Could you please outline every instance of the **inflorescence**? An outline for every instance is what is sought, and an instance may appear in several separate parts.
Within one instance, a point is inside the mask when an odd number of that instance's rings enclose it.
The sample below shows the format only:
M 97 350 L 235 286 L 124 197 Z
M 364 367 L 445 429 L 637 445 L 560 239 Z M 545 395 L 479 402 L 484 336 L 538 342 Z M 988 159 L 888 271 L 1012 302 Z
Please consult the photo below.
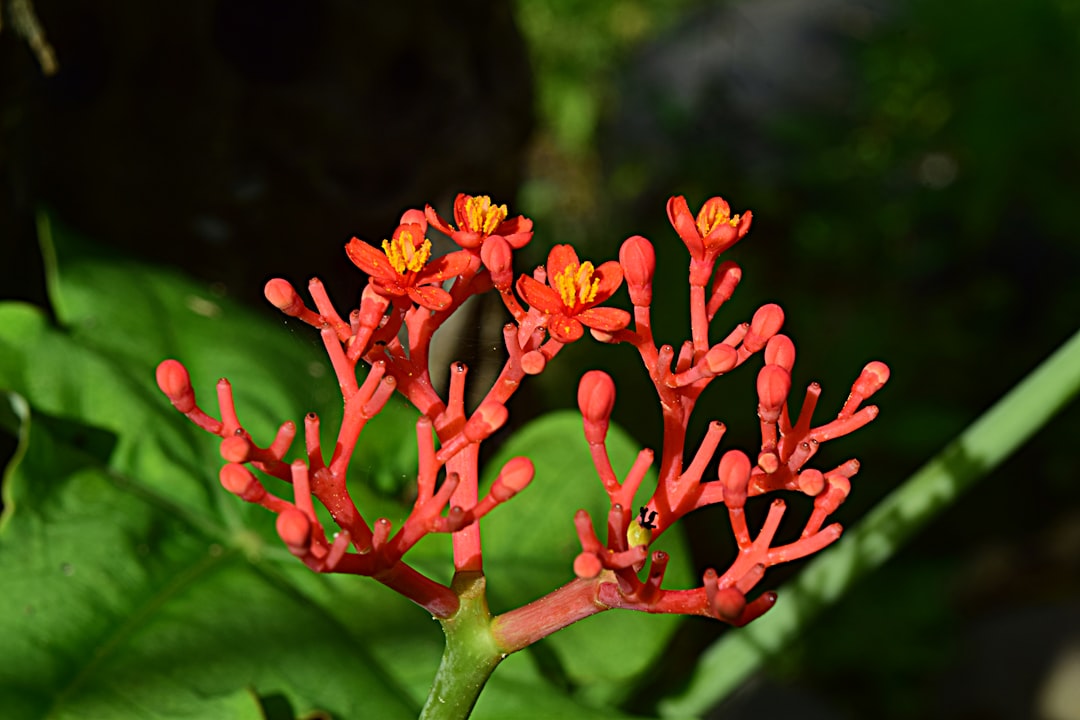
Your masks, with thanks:
M 795 351 L 791 338 L 779 333 L 785 316 L 779 306 L 767 303 L 715 344 L 709 340 L 709 326 L 742 278 L 738 264 L 718 257 L 748 233 L 752 213 L 733 214 L 723 198 L 710 198 L 695 217 L 682 196 L 669 200 L 668 219 L 690 253 L 689 277 L 691 337 L 678 348 L 654 343 L 651 310 L 655 264 L 654 245 L 639 235 L 624 241 L 617 260 L 593 265 L 568 245 L 553 246 L 544 265 L 515 278 L 512 255 L 532 240 L 532 222 L 483 196 L 460 195 L 454 201 L 453 224 L 428 207 L 406 211 L 392 236 L 377 246 L 353 238 L 346 246 L 347 257 L 370 278 L 358 306 L 342 319 L 318 279 L 310 280 L 311 309 L 287 280 L 270 280 L 264 294 L 275 307 L 319 330 L 341 390 L 345 414 L 329 458 L 320 444 L 319 417 L 304 417 L 304 458 L 285 462 L 298 427 L 285 421 L 268 447 L 258 446 L 239 422 L 228 380 L 218 382 L 219 420 L 198 407 L 188 373 L 180 362 L 169 359 L 158 365 L 157 382 L 175 407 L 201 428 L 221 438 L 221 483 L 227 491 L 277 514 L 277 531 L 288 550 L 315 571 L 367 575 L 405 595 L 441 619 L 453 616 L 460 604 L 456 592 L 411 567 L 403 556 L 427 533 L 451 533 L 456 573 L 482 573 L 479 520 L 528 486 L 535 474 L 532 462 L 523 456 L 507 461 L 482 499 L 478 487 L 478 446 L 507 422 L 507 403 L 526 376 L 540 373 L 565 345 L 579 340 L 587 327 L 596 341 L 634 345 L 655 387 L 664 421 L 657 482 L 649 500 L 634 513 L 635 496 L 656 460 L 654 449 L 643 449 L 623 479 L 614 473 L 605 443 L 616 394 L 612 377 L 598 369 L 581 377 L 577 397 L 589 449 L 609 504 L 604 542 L 586 510 L 572 518 L 582 549 L 572 565 L 577 579 L 535 602 L 494 619 L 494 635 L 505 651 L 514 651 L 580 618 L 611 608 L 710 616 L 738 626 L 759 616 L 775 603 L 775 592 L 747 598 L 768 567 L 814 554 L 840 537 L 841 527 L 824 522 L 846 498 L 859 465 L 853 458 L 825 472 L 807 466 L 823 442 L 851 433 L 875 419 L 877 407 L 863 404 L 888 380 L 889 368 L 879 361 L 865 365 L 835 419 L 815 427 L 811 419 L 822 389 L 816 382 L 807 387 L 798 416 L 792 419 L 788 405 Z M 345 473 L 364 425 L 382 409 L 395 391 L 418 409 L 416 501 L 398 529 L 386 517 L 369 522 L 349 497 Z M 446 398 L 435 392 L 429 372 L 430 343 L 435 332 L 471 295 L 497 291 L 512 319 L 501 329 L 507 358 L 499 375 L 472 413 L 465 408 L 466 365 L 453 363 Z M 731 372 L 760 351 L 765 360 L 756 380 L 761 443 L 756 459 L 735 448 L 719 457 L 717 477 L 705 477 L 726 426 L 713 420 L 697 448 L 687 448 L 687 427 L 697 399 L 714 378 Z M 725 573 L 707 570 L 698 589 L 663 589 L 668 554 L 649 547 L 679 519 L 700 507 L 725 505 L 739 552 Z M 753 535 L 743 510 L 749 496 L 792 490 L 813 497 L 813 507 L 798 540 L 773 545 L 786 504 L 773 499 L 763 526 Z M 461 249 L 435 258 L 426 232 L 432 227 L 453 240 Z M 270 494 L 261 476 L 276 477 L 294 486 L 291 500 Z M 633 314 L 605 304 L 626 280 Z M 313 499 L 325 506 L 338 529 L 329 536 L 315 513 Z

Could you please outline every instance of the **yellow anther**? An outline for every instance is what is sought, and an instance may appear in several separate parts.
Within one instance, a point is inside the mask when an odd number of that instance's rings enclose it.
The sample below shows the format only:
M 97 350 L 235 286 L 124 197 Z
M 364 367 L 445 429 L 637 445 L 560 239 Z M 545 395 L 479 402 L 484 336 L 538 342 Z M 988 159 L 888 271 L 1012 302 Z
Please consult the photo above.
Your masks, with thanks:
M 431 256 L 431 242 L 426 238 L 418 248 L 414 243 L 412 233 L 403 231 L 391 240 L 382 241 L 382 247 L 391 265 L 398 273 L 415 272 L 420 271 Z
M 697 226 L 702 237 L 706 237 L 719 225 L 726 222 L 732 227 L 737 227 L 740 217 L 738 214 L 731 216 L 728 211 L 719 203 L 707 203 L 700 212 L 697 219 Z
M 497 206 L 493 205 L 489 196 L 469 196 L 465 202 L 464 229 L 486 235 L 490 235 L 504 221 L 509 213 L 505 204 Z
M 593 301 L 598 291 L 600 278 L 593 278 L 594 268 L 591 262 L 587 261 L 578 265 L 569 265 L 560 273 L 555 276 L 554 281 L 555 287 L 566 307 L 570 308 Z

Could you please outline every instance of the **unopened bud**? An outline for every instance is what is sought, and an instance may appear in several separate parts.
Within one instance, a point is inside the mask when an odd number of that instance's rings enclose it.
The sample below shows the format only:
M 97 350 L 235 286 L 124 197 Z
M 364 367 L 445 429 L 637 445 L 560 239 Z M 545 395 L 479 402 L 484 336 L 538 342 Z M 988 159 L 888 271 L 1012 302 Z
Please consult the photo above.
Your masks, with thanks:
M 718 375 L 729 371 L 735 367 L 738 361 L 738 351 L 733 347 L 724 343 L 719 343 L 708 350 L 704 358 L 705 365 L 711 374 Z
M 301 297 L 287 280 L 276 278 L 268 281 L 264 288 L 264 295 L 271 304 L 288 316 L 295 317 L 301 315 L 306 308 Z
M 294 508 L 288 508 L 280 513 L 276 522 L 276 529 L 278 534 L 284 542 L 291 553 L 298 556 L 305 555 L 310 548 L 311 540 L 310 536 L 311 528 L 311 523 L 308 517 L 301 510 Z
M 765 365 L 758 374 L 757 383 L 757 392 L 759 400 L 759 414 L 764 422 L 776 422 L 787 398 L 791 387 L 791 377 L 789 371 L 778 365 Z
M 195 409 L 196 403 L 188 372 L 178 360 L 169 359 L 160 363 L 156 370 L 156 378 L 158 386 L 169 399 L 176 409 L 182 413 L 188 413 Z
M 788 336 L 781 334 L 775 334 L 768 342 L 765 347 L 764 356 L 764 360 L 767 365 L 777 365 L 785 369 L 790 373 L 794 365 L 796 353 L 794 345 Z
M 783 324 L 784 314 L 779 305 L 770 303 L 762 306 L 755 313 L 751 321 L 749 331 L 743 342 L 743 347 L 752 352 L 756 352 L 765 346 L 768 341 L 779 331 Z
M 742 273 L 741 269 L 735 261 L 728 260 L 720 264 L 717 269 L 710 296 L 710 306 L 718 307 L 731 298 L 741 279 Z
M 535 471 L 532 461 L 525 457 L 515 457 L 506 463 L 493 483 L 490 491 L 492 496 L 500 502 L 505 502 L 529 485 L 534 476 Z
M 807 495 L 813 497 L 817 496 L 824 490 L 826 482 L 823 474 L 818 470 L 810 468 L 802 471 L 798 477 L 798 485 L 800 490 Z
M 612 379 L 605 371 L 593 370 L 584 374 L 580 380 L 577 397 L 578 405 L 583 417 L 586 439 L 591 444 L 604 442 L 615 400 L 615 387 Z
M 651 304 L 652 296 L 652 283 L 655 270 L 655 251 L 650 241 L 638 234 L 629 238 L 622 244 L 619 254 L 619 260 L 625 278 L 632 303 L 636 306 L 647 306 Z
M 223 439 L 220 446 L 220 453 L 223 459 L 231 463 L 242 463 L 248 461 L 252 446 L 250 440 L 244 435 L 231 435 Z
M 718 469 L 718 479 L 723 484 L 724 490 L 723 500 L 725 505 L 732 509 L 741 508 L 745 505 L 751 470 L 750 462 L 745 453 L 737 450 L 730 450 L 723 455 L 720 461 Z
M 879 361 L 873 361 L 864 367 L 858 379 L 854 385 L 853 391 L 857 393 L 864 399 L 868 398 L 882 388 L 884 384 L 888 381 L 890 375 L 890 371 L 887 365 Z
M 730 622 L 737 620 L 747 605 L 746 596 L 734 587 L 727 587 L 718 590 L 715 595 L 713 602 L 713 610 L 723 619 Z
M 500 290 L 508 290 L 513 281 L 512 258 L 512 250 L 505 238 L 497 235 L 488 238 L 483 242 L 480 253 L 483 264 L 490 272 L 493 284 Z
M 488 402 L 479 406 L 467 422 L 464 431 L 466 438 L 472 442 L 479 442 L 487 438 L 501 427 L 506 421 L 508 417 L 508 411 L 505 405 L 495 402 Z
M 576 576 L 582 579 L 591 579 L 597 577 L 603 569 L 602 561 L 593 553 L 581 552 L 575 559 L 573 565 L 573 569 Z
M 523 354 L 521 358 L 521 366 L 523 371 L 529 375 L 535 375 L 541 373 L 546 366 L 546 358 L 543 353 L 537 350 L 533 350 Z
M 219 473 L 219 479 L 223 487 L 229 492 L 248 502 L 257 502 L 265 493 L 265 489 L 247 468 L 242 465 L 234 463 L 228 463 L 222 467 Z

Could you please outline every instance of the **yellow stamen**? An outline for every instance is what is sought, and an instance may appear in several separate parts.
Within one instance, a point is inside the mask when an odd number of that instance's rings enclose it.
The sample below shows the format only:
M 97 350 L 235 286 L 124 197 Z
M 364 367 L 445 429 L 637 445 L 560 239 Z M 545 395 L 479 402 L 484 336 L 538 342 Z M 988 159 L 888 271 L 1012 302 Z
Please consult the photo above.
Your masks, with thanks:
M 706 204 L 699 213 L 697 220 L 697 226 L 702 237 L 706 237 L 720 224 L 726 222 L 732 227 L 737 227 L 740 217 L 738 214 L 732 216 L 718 203 L 713 204 Z
M 509 213 L 505 204 L 497 206 L 493 205 L 489 196 L 469 196 L 465 202 L 464 229 L 486 235 L 490 235 L 504 221 Z
M 591 262 L 586 261 L 578 266 L 570 265 L 554 277 L 554 286 L 566 307 L 571 308 L 593 301 L 598 291 L 600 278 L 593 278 L 594 268 Z
M 431 256 L 431 242 L 426 238 L 418 248 L 414 243 L 412 233 L 403 231 L 391 240 L 382 241 L 382 247 L 391 265 L 398 273 L 415 272 L 420 271 Z

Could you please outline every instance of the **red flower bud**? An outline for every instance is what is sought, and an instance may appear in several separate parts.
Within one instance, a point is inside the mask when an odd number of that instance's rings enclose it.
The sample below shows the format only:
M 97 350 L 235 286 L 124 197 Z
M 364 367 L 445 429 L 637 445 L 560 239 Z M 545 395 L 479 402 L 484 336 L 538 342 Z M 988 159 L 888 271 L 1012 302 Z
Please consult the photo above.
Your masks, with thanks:
M 524 372 L 529 375 L 536 375 L 543 371 L 546 366 L 546 358 L 541 351 L 533 350 L 523 354 L 521 358 L 521 365 Z
M 311 523 L 308 517 L 301 510 L 294 508 L 288 508 L 280 513 L 276 522 L 276 529 L 278 534 L 284 542 L 291 553 L 298 556 L 306 554 L 310 547 L 311 541 Z
M 222 485 L 227 491 L 249 502 L 256 502 L 265 495 L 265 489 L 247 468 L 242 465 L 234 463 L 229 463 L 222 467 L 219 473 L 219 478 Z
M 738 351 L 733 347 L 724 343 L 720 343 L 711 347 L 704 357 L 704 362 L 710 373 L 716 375 L 724 373 L 729 371 L 735 367 L 738 361 Z
M 890 372 L 888 366 L 879 361 L 873 361 L 865 366 L 854 386 L 853 390 L 860 395 L 864 399 L 868 398 L 882 388 L 889 378 Z
M 759 308 L 755 313 L 752 319 L 749 331 L 743 342 L 743 347 L 750 352 L 757 352 L 779 331 L 782 326 L 784 318 L 783 310 L 778 305 L 769 303 Z
M 506 463 L 493 483 L 490 491 L 492 496 L 500 502 L 505 502 L 529 485 L 534 476 L 535 471 L 532 461 L 525 457 L 515 457 Z
M 508 411 L 504 404 L 493 402 L 488 402 L 479 406 L 467 422 L 464 431 L 466 438 L 472 442 L 479 442 L 487 438 L 501 427 L 506 421 L 508 417 Z
M 602 561 L 593 553 L 581 552 L 575 559 L 573 565 L 573 569 L 576 576 L 582 579 L 592 579 L 599 575 L 603 569 Z
M 220 446 L 220 453 L 224 459 L 231 463 L 240 463 L 247 462 L 252 448 L 252 444 L 248 438 L 243 435 L 233 435 L 223 439 Z
M 730 299 L 741 279 L 742 273 L 741 269 L 735 261 L 728 260 L 718 266 L 711 290 L 710 305 L 713 311 L 726 301 Z
M 733 586 L 717 590 L 712 603 L 713 609 L 721 619 L 732 622 L 738 619 L 747 605 L 746 596 Z
M 268 280 L 264 288 L 264 295 L 269 302 L 287 316 L 296 317 L 300 316 L 306 308 L 302 299 L 290 283 L 286 280 L 279 278 Z
M 751 467 L 749 459 L 743 452 L 736 450 L 730 450 L 724 454 L 720 461 L 718 469 L 718 477 L 724 488 L 723 502 L 730 508 L 734 509 L 744 507 L 747 495 L 747 487 L 750 479 Z
M 481 247 L 480 253 L 483 264 L 490 272 L 492 281 L 496 288 L 503 290 L 509 289 L 513 281 L 512 258 L 512 250 L 505 238 L 496 235 L 488 238 Z
M 619 258 L 632 302 L 635 306 L 646 306 L 650 304 L 652 299 L 652 283 L 655 270 L 655 253 L 652 243 L 645 238 L 637 235 L 629 238 L 622 244 L 619 254 Z
M 799 474 L 798 479 L 798 483 L 799 489 L 807 495 L 813 497 L 818 495 L 824 490 L 826 482 L 824 476 L 819 470 L 813 469 L 806 469 Z
M 615 401 L 615 386 L 610 376 L 603 371 L 593 370 L 584 374 L 580 380 L 577 398 L 579 407 L 583 417 L 586 437 L 589 443 L 602 443 L 607 432 L 610 417 Z
M 195 397 L 190 381 L 190 377 L 186 369 L 179 361 L 169 359 L 160 363 L 156 371 L 156 378 L 158 386 L 169 399 L 176 409 L 182 413 L 188 413 L 195 409 Z
M 765 346 L 764 357 L 766 365 L 778 365 L 791 373 L 795 361 L 796 353 L 794 345 L 790 338 L 782 334 L 777 334 L 772 337 Z
M 765 365 L 758 374 L 757 383 L 757 391 L 759 399 L 759 414 L 764 422 L 776 422 L 789 393 L 791 385 L 791 377 L 789 371 L 778 365 Z

